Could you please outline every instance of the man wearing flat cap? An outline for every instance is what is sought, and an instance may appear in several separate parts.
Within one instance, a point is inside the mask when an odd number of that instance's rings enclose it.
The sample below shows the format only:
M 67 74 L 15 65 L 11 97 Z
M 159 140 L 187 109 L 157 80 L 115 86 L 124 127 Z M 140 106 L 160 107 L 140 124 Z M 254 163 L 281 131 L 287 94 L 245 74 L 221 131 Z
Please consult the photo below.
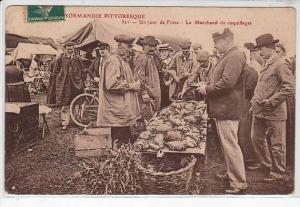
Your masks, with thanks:
M 155 112 L 160 110 L 161 106 L 161 91 L 159 73 L 159 69 L 161 66 L 159 58 L 155 53 L 156 48 L 159 42 L 152 36 L 145 36 L 140 42 L 143 48 L 144 53 L 142 53 L 135 59 L 133 71 L 134 71 L 134 75 L 136 80 L 140 81 L 141 85 L 141 89 L 138 94 L 139 94 L 140 105 L 141 109 L 141 114 L 143 119 L 148 120 L 152 117 Z
M 88 72 L 89 76 L 95 80 L 97 82 L 99 82 L 100 72 L 101 66 L 103 61 L 108 55 L 110 51 L 110 47 L 109 44 L 103 42 L 99 42 L 98 41 L 96 50 L 100 51 L 99 52 L 99 56 L 94 60 L 93 61 L 91 65 L 88 70 Z
M 234 45 L 233 38 L 233 33 L 226 27 L 222 33 L 213 33 L 212 37 L 214 42 L 215 48 L 224 55 L 218 61 L 212 72 L 209 84 L 202 84 L 197 90 L 208 97 L 209 111 L 211 117 L 215 119 L 215 121 L 218 133 L 223 149 L 226 167 L 226 174 L 217 174 L 216 178 L 223 180 L 225 179 L 229 181 L 229 188 L 225 189 L 225 193 L 232 194 L 238 194 L 245 190 L 247 186 L 244 163 L 242 151 L 238 143 L 238 129 L 239 121 L 241 117 L 244 104 L 245 95 L 244 68 L 246 63 L 246 59 L 243 53 Z
M 83 78 L 82 74 L 84 69 L 84 65 L 82 59 L 75 54 L 74 43 L 71 42 L 64 45 L 65 51 L 57 60 L 54 67 L 54 74 L 56 74 L 56 104 L 61 106 L 61 114 L 62 130 L 66 130 L 69 124 L 70 120 L 70 113 L 69 106 L 71 102 L 75 97 L 83 92 L 84 85 L 83 82 Z
M 104 127 L 111 127 L 111 134 L 113 143 L 115 143 L 117 147 L 132 141 L 131 138 L 130 125 L 140 118 L 140 110 L 138 100 L 137 92 L 140 88 L 140 83 L 134 80 L 134 76 L 127 60 L 127 57 L 133 42 L 135 38 L 125 35 L 119 35 L 114 37 L 115 41 L 118 42 L 118 45 L 116 53 L 108 55 L 102 64 L 102 68 L 100 76 L 99 91 L 99 106 L 97 120 L 97 125 Z
M 253 120 L 251 136 L 255 151 L 260 162 L 261 168 L 269 170 L 269 174 L 264 178 L 263 182 L 270 182 L 281 179 L 283 178 L 286 171 L 286 128 L 287 112 L 286 99 L 295 94 L 295 81 L 291 71 L 283 58 L 276 54 L 275 45 L 279 40 L 275 40 L 271 34 L 264 34 L 256 38 L 256 47 L 260 52 L 261 56 L 267 61 L 260 73 L 260 76 L 251 102 L 252 104 Z M 267 137 L 269 138 L 270 142 L 267 142 Z
M 184 83 L 187 79 L 190 74 L 191 74 L 194 64 L 194 62 L 192 56 L 190 52 L 191 42 L 188 40 L 182 41 L 179 45 L 181 49 L 172 59 L 168 72 L 169 72 L 172 78 L 168 81 L 170 84 L 169 95 L 170 99 L 174 99 L 178 98 L 179 93 L 182 91 Z

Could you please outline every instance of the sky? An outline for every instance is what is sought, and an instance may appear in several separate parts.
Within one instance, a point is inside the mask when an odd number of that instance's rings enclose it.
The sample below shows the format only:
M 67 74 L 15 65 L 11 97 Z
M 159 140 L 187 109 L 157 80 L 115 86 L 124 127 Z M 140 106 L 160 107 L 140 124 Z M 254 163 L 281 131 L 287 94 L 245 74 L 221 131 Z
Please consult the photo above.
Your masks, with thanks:
M 164 34 L 189 39 L 194 43 L 198 43 L 202 44 L 204 49 L 211 51 L 213 47 L 212 33 L 217 32 L 221 33 L 226 26 L 234 32 L 235 43 L 241 47 L 245 42 L 251 42 L 255 43 L 255 38 L 260 35 L 266 33 L 271 33 L 275 39 L 280 39 L 281 43 L 286 47 L 288 56 L 294 55 L 296 50 L 296 11 L 292 8 L 230 8 L 198 7 L 193 8 L 185 7 L 65 7 L 65 14 L 101 14 L 102 18 L 98 18 L 97 21 L 102 21 L 129 32 L 142 32 L 149 35 Z M 63 21 L 53 22 L 44 22 L 28 23 L 26 20 L 26 6 L 11 6 L 6 9 L 6 31 L 20 35 L 50 37 L 55 40 L 65 35 L 72 34 L 93 20 L 92 18 L 67 18 Z M 145 16 L 144 21 L 166 21 L 173 22 L 175 21 L 182 22 L 182 24 L 157 24 L 153 25 L 145 24 L 122 24 L 122 19 L 114 18 L 104 18 L 104 14 L 137 14 Z M 195 20 L 204 21 L 217 21 L 218 25 L 204 25 L 194 24 Z M 228 25 L 228 22 L 237 22 L 235 21 L 251 22 L 249 26 L 241 25 Z M 185 24 L 186 20 L 193 24 Z M 222 20 L 225 24 L 219 24 Z M 129 19 L 131 22 L 135 19 Z

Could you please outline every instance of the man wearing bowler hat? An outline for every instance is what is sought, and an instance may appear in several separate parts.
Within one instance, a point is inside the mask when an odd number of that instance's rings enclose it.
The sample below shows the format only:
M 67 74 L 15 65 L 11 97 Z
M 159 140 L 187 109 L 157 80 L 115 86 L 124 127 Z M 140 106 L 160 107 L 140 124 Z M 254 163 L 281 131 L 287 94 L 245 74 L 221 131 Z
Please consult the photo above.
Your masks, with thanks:
M 251 136 L 255 151 L 257 155 L 262 168 L 269 170 L 268 175 L 262 180 L 266 182 L 271 182 L 277 180 L 282 179 L 286 170 L 286 128 L 287 112 L 286 99 L 294 94 L 295 90 L 295 83 L 292 73 L 284 59 L 276 54 L 275 45 L 280 40 L 274 40 L 272 34 L 264 34 L 256 38 L 256 48 L 260 51 L 260 55 L 267 61 L 260 73 L 260 76 L 251 102 L 252 104 L 253 120 Z M 271 140 L 267 144 L 267 136 Z
M 155 53 L 156 48 L 159 43 L 153 36 L 147 36 L 139 40 L 138 44 L 142 45 L 144 53 L 139 54 L 135 60 L 133 68 L 135 79 L 141 82 L 141 88 L 139 92 L 139 97 L 141 109 L 141 114 L 143 119 L 149 120 L 153 116 L 154 112 L 159 111 L 161 107 L 161 91 L 159 73 L 159 67 L 163 67 L 161 66 L 159 58 Z
M 244 68 L 246 64 L 246 59 L 244 55 L 233 43 L 233 33 L 226 27 L 222 33 L 213 33 L 212 37 L 214 41 L 215 47 L 223 56 L 218 61 L 213 70 L 209 84 L 203 84 L 196 89 L 201 93 L 208 96 L 209 112 L 211 117 L 214 118 L 216 124 L 217 130 L 223 149 L 226 167 L 226 174 L 217 174 L 215 178 L 229 181 L 229 185 L 230 187 L 225 190 L 225 193 L 232 194 L 237 194 L 243 192 L 247 187 L 243 155 L 240 147 L 238 143 L 238 129 L 239 121 L 242 115 L 245 97 Z
M 250 61 L 248 65 L 252 68 L 256 70 L 258 74 L 260 73 L 262 66 L 259 62 L 263 63 L 262 62 L 264 61 L 261 61 L 261 57 L 258 50 L 256 49 L 254 44 L 252 43 L 245 43 L 244 46 L 246 48 L 250 51 Z
M 140 118 L 140 112 L 137 94 L 140 88 L 140 84 L 134 80 L 134 76 L 127 60 L 127 56 L 134 40 L 134 38 L 126 35 L 120 35 L 113 37 L 118 44 L 117 50 L 115 54 L 110 54 L 103 62 L 100 76 L 99 91 L 99 106 L 97 120 L 97 126 L 111 127 L 111 134 L 113 143 L 115 143 L 117 147 L 132 141 L 131 138 L 130 125 Z

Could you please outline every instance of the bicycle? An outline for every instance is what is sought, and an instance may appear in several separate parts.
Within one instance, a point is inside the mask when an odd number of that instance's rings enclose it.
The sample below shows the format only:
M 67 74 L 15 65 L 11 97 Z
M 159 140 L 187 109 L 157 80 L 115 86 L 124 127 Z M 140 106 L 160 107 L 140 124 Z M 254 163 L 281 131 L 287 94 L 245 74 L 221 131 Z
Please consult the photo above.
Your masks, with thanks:
M 82 127 L 87 127 L 91 122 L 95 122 L 97 120 L 97 116 L 99 104 L 98 94 L 98 88 L 90 86 L 84 89 L 84 93 L 77 96 L 73 99 L 70 105 L 70 116 L 73 122 L 79 126 Z

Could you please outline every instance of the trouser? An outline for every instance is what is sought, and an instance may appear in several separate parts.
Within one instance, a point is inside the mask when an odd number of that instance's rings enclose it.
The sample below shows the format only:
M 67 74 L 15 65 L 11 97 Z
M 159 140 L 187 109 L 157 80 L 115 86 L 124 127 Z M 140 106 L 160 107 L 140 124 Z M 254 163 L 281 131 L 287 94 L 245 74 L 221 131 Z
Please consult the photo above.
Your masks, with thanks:
M 61 109 L 61 120 L 62 126 L 68 126 L 70 122 L 70 107 L 69 105 L 67 106 L 62 106 Z
M 240 146 L 238 144 L 238 138 L 237 134 L 238 130 L 239 120 L 221 120 L 215 119 L 218 134 L 222 145 L 226 167 L 226 171 L 229 179 L 230 186 L 236 188 L 243 189 L 247 188 L 247 186 L 243 156 Z
M 239 141 L 238 142 L 241 148 L 243 154 L 244 160 L 246 163 L 249 162 L 256 162 L 257 160 L 253 145 L 252 144 L 251 136 L 252 120 L 252 115 L 249 114 L 249 110 L 251 106 L 250 100 L 248 99 L 246 99 L 246 103 L 244 107 L 243 114 L 242 118 L 240 119 L 238 131 L 238 137 Z
M 119 147 L 124 144 L 132 143 L 131 136 L 130 126 L 127 126 L 123 127 L 111 127 L 111 134 L 113 145 L 113 147 Z
M 283 175 L 286 170 L 286 121 L 276 120 L 277 121 L 263 119 L 261 118 L 253 117 L 252 129 L 251 136 L 254 148 L 260 163 L 265 167 L 269 168 L 271 175 L 279 177 Z M 269 142 L 267 142 L 267 138 L 269 138 Z

